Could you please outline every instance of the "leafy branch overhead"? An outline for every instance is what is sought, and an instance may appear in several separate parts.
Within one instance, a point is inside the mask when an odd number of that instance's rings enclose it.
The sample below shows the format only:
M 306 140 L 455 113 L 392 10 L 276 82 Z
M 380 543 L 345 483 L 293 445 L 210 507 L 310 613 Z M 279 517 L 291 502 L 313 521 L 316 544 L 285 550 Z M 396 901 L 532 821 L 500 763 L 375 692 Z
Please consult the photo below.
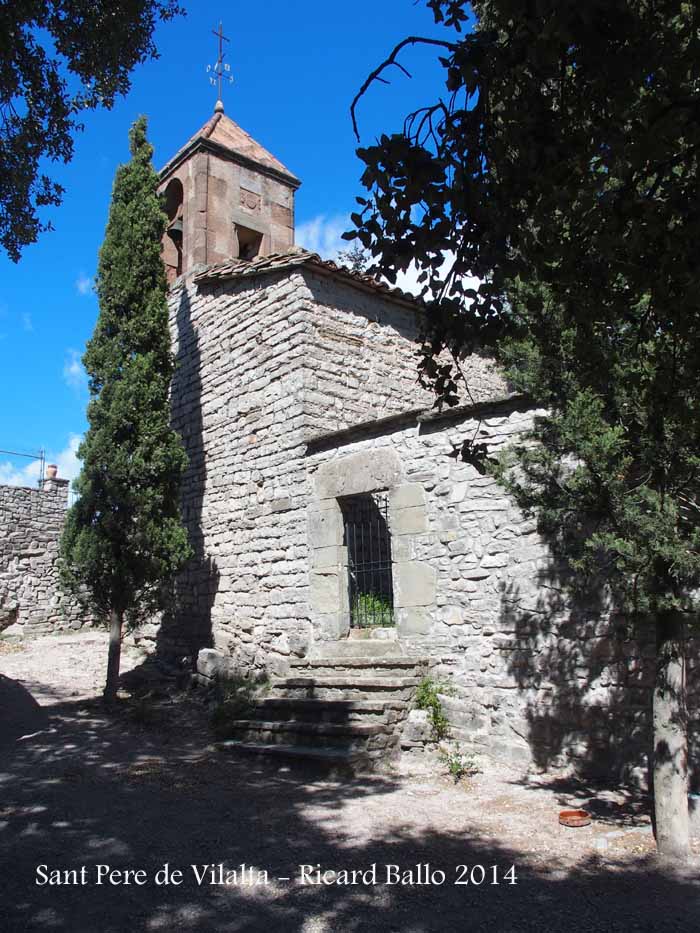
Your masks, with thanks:
M 98 0 L 92 3 L 81 0 L 18 0 L 0 5 L 0 33 L 3 37 L 2 64 L 0 71 L 0 245 L 14 262 L 19 260 L 22 249 L 35 241 L 40 233 L 50 228 L 50 223 L 41 219 L 39 208 L 60 204 L 65 189 L 45 172 L 45 162 L 69 162 L 73 154 L 73 135 L 82 128 L 80 113 L 101 107 L 111 109 L 117 96 L 126 94 L 130 87 L 130 74 L 136 65 L 158 56 L 152 36 L 158 20 L 169 20 L 184 12 L 175 0 Z
M 455 404 L 460 396 L 461 361 L 480 344 L 497 349 L 513 386 L 550 410 L 552 416 L 539 420 L 520 459 L 527 483 L 514 480 L 512 488 L 569 547 L 584 527 L 591 530 L 573 557 L 580 569 L 602 568 L 635 607 L 689 607 L 700 572 L 700 531 L 691 517 L 700 514 L 700 435 L 696 365 L 700 328 L 700 274 L 696 254 L 700 223 L 698 156 L 700 149 L 700 14 L 696 5 L 674 2 L 546 2 L 524 8 L 511 0 L 475 2 L 476 25 L 472 32 L 444 41 L 445 96 L 407 117 L 402 131 L 360 150 L 368 194 L 354 218 L 360 243 L 372 254 L 374 269 L 390 279 L 416 261 L 430 307 L 421 366 L 421 380 L 434 388 L 439 403 Z M 438 22 L 461 28 L 467 21 L 466 3 L 430 2 Z M 408 45 L 422 40 L 406 39 L 368 79 L 357 100 Z M 465 457 L 484 469 L 488 452 L 468 446 Z M 480 278 L 478 290 L 463 287 L 467 275 Z
M 641 320 L 646 334 L 684 323 L 696 276 L 694 253 L 698 230 L 696 171 L 700 137 L 700 58 L 697 5 L 668 0 L 653 4 L 603 0 L 523 4 L 510 0 L 473 2 L 477 23 L 475 30 L 444 42 L 445 95 L 407 117 L 403 130 L 357 151 L 366 166 L 361 180 L 369 192 L 354 219 L 358 241 L 373 254 L 374 269 L 392 281 L 414 261 L 421 272 L 426 297 L 437 302 L 440 317 L 424 350 L 427 359 L 445 347 L 459 358 L 480 341 L 490 342 L 518 321 L 515 311 L 504 301 L 506 281 L 533 275 L 558 289 L 555 297 L 596 309 L 601 326 L 647 301 Z M 436 20 L 456 28 L 467 24 L 467 3 L 431 1 Z M 356 115 L 364 92 L 414 44 L 438 41 L 410 36 L 369 77 L 352 108 Z M 482 280 L 478 290 L 464 286 L 468 275 Z M 604 304 L 600 302 L 598 285 L 609 283 Z M 441 271 L 446 256 L 452 257 L 447 271 Z M 662 309 L 673 305 L 671 321 Z

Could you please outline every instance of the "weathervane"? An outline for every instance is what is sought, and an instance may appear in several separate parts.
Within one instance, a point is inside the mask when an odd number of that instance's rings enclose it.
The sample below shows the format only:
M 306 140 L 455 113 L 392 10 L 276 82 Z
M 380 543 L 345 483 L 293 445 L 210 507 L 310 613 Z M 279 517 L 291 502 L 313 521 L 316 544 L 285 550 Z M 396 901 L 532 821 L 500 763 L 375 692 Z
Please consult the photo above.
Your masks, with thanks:
M 218 31 L 213 31 L 213 33 L 218 39 L 218 57 L 215 65 L 207 65 L 207 71 L 210 75 L 209 81 L 212 86 L 218 85 L 218 98 L 215 107 L 215 112 L 223 112 L 224 110 L 222 95 L 222 82 L 225 78 L 229 84 L 233 84 L 233 78 L 230 72 L 230 65 L 223 62 L 225 55 L 223 48 L 223 42 L 231 41 L 223 35 L 222 23 L 220 21 Z

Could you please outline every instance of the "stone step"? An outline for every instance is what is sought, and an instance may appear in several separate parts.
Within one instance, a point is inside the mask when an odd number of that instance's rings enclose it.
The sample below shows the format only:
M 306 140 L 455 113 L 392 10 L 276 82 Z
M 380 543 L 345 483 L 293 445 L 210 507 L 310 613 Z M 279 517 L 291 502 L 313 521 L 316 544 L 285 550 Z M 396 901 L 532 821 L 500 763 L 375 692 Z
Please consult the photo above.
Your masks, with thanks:
M 230 738 L 218 747 L 248 753 L 289 756 L 312 762 L 346 766 L 355 763 L 354 755 L 365 770 L 377 770 L 387 765 L 398 752 L 402 722 L 406 717 L 412 696 L 429 666 L 428 658 L 395 652 L 372 654 L 362 652 L 335 657 L 313 657 L 291 660 L 288 676 L 274 679 L 270 685 L 268 695 L 257 702 L 244 718 L 229 720 L 223 733 Z M 320 759 L 310 751 L 323 751 Z
M 249 743 L 253 742 L 264 745 L 304 745 L 308 747 L 342 748 L 348 750 L 366 751 L 387 750 L 396 746 L 397 742 L 392 726 L 382 723 L 348 723 L 344 724 L 314 723 L 293 720 L 287 721 L 266 721 L 250 719 L 231 721 L 227 733 L 229 738 Z
M 381 699 L 371 700 L 352 701 L 281 697 L 269 697 L 259 701 L 251 712 L 251 716 L 267 720 L 300 720 L 310 722 L 388 722 L 393 724 L 403 721 L 408 711 L 409 705 L 406 701 Z
M 417 674 L 427 671 L 430 659 L 418 657 L 388 655 L 379 656 L 332 658 L 323 657 L 296 659 L 290 661 L 290 676 L 299 676 L 307 673 L 312 676 L 329 674 L 336 675 L 342 673 L 375 676 Z
M 401 642 L 388 640 L 362 639 L 353 638 L 348 640 L 320 642 L 313 649 L 313 654 L 318 657 L 329 658 L 334 657 L 338 658 L 349 657 L 378 657 L 386 655 L 396 656 L 402 654 L 404 650 Z
M 220 751 L 239 754 L 262 755 L 286 760 L 300 764 L 309 764 L 335 773 L 348 774 L 376 770 L 384 765 L 383 755 L 340 748 L 323 748 L 299 745 L 285 745 L 250 743 L 233 740 L 228 740 L 215 745 Z
M 382 694 L 388 699 L 410 700 L 421 678 L 408 676 L 362 677 L 342 672 L 338 674 L 327 674 L 316 676 L 290 676 L 273 681 L 270 688 L 270 693 L 296 698 L 312 698 L 334 700 L 352 700 L 373 699 Z
M 270 720 L 238 719 L 230 722 L 231 728 L 254 731 L 281 732 L 292 732 L 307 735 L 322 735 L 332 737 L 359 736 L 371 736 L 383 733 L 388 733 L 389 729 L 384 723 L 316 723 L 299 720 L 288 720 L 284 721 Z
M 426 667 L 430 662 L 429 658 L 395 654 L 388 654 L 375 657 L 369 656 L 358 657 L 351 655 L 341 658 L 328 657 L 294 658 L 289 662 L 289 666 L 296 669 L 306 667 L 310 668 L 331 667 L 335 670 L 355 670 L 374 667 L 379 669 L 395 667 L 399 668 Z
M 347 641 L 368 642 L 366 641 L 385 642 L 393 643 L 395 647 L 398 642 L 398 636 L 397 629 L 395 625 L 390 626 L 377 626 L 351 627 L 347 637 Z

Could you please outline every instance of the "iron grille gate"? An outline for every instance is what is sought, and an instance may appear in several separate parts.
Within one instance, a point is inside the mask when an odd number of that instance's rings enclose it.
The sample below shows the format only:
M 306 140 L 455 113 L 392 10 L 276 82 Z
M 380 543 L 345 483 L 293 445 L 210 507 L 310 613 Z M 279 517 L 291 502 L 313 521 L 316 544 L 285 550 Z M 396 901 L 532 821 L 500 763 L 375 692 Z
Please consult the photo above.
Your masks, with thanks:
M 366 494 L 340 499 L 344 522 L 344 543 L 348 552 L 348 568 L 350 619 L 352 627 L 394 626 L 391 540 L 388 525 L 388 508 L 386 495 Z

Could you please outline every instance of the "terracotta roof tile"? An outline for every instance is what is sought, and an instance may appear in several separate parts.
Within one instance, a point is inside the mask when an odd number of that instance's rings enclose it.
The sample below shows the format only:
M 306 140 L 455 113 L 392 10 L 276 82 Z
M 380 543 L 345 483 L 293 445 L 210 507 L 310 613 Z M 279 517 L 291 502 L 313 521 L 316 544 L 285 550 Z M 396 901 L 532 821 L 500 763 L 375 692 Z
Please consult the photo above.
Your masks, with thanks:
M 232 259 L 206 268 L 193 277 L 196 283 L 212 283 L 267 274 L 302 266 L 308 267 L 323 274 L 351 282 L 365 288 L 414 305 L 417 310 L 425 308 L 424 301 L 398 288 L 391 286 L 371 275 L 352 271 L 348 268 L 329 260 L 324 260 L 317 254 L 296 246 L 285 252 L 256 257 L 251 260 Z
M 275 172 L 288 176 L 292 180 L 298 183 L 299 179 L 275 157 L 232 120 L 223 113 L 215 113 L 188 141 L 168 162 L 161 171 L 162 175 L 176 160 L 199 140 L 208 140 L 233 153 L 241 156 Z

